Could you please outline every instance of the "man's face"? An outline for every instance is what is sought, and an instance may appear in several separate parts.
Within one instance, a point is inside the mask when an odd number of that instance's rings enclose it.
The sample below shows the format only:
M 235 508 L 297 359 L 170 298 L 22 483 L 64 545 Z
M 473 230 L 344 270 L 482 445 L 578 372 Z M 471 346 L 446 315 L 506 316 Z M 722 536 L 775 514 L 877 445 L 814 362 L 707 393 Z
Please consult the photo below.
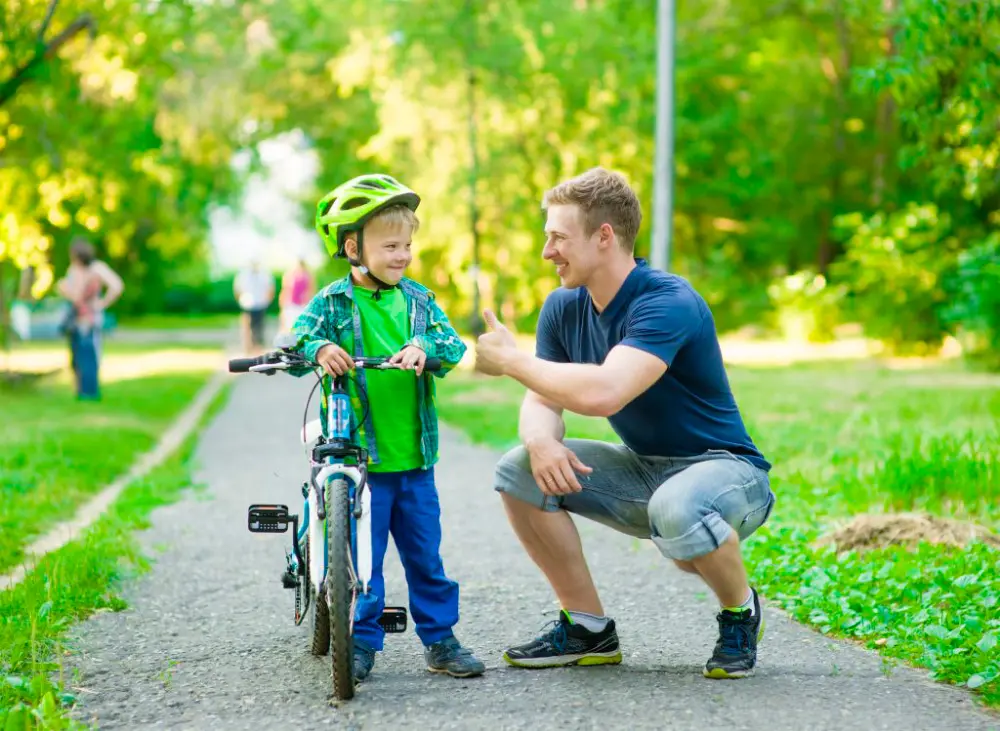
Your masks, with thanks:
M 542 252 L 543 258 L 554 264 L 562 286 L 571 289 L 586 285 L 599 263 L 599 254 L 600 228 L 587 236 L 583 213 L 577 204 L 559 204 L 548 207 L 545 229 L 546 242 Z
M 375 277 L 387 284 L 395 285 L 402 279 L 413 258 L 411 249 L 412 245 L 410 228 L 406 225 L 398 226 L 386 225 L 380 222 L 375 222 L 365 228 L 363 243 L 363 262 Z

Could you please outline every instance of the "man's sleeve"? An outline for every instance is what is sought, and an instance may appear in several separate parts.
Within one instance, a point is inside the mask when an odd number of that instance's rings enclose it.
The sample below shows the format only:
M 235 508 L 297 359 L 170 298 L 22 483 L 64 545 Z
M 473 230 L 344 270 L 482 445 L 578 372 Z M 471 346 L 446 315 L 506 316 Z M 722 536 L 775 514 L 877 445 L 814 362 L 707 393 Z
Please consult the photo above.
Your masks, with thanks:
M 654 355 L 670 366 L 677 354 L 685 344 L 700 333 L 704 323 L 704 318 L 695 299 L 685 294 L 661 293 L 647 293 L 633 305 L 626 321 L 625 336 L 620 343 Z
M 562 363 L 569 363 L 570 359 L 561 337 L 564 306 L 553 293 L 545 301 L 540 312 L 536 328 L 536 339 L 535 354 L 538 359 Z

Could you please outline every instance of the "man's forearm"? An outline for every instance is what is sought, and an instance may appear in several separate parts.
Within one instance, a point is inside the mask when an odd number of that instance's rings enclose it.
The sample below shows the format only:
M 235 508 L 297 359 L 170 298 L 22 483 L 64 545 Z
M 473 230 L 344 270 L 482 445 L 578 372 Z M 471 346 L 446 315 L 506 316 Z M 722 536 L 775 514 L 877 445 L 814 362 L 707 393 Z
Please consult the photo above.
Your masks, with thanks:
M 523 403 L 520 411 L 519 428 L 519 436 L 524 446 L 529 446 L 534 442 L 541 439 L 553 439 L 561 441 L 565 435 L 565 423 L 560 413 L 529 395 Z
M 555 363 L 537 358 L 519 351 L 512 359 L 506 369 L 507 374 L 547 400 L 564 409 L 587 416 L 608 416 L 609 405 L 613 400 L 608 387 L 604 382 L 600 366 L 588 364 Z

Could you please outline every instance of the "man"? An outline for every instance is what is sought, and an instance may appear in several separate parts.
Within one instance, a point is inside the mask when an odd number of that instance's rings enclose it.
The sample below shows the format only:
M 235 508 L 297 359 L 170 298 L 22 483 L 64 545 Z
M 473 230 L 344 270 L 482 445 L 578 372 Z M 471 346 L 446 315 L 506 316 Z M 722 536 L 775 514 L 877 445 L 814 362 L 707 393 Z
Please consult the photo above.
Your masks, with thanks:
M 274 283 L 270 274 L 260 270 L 259 262 L 255 259 L 250 262 L 249 268 L 241 271 L 234 280 L 234 294 L 242 312 L 242 322 L 241 322 L 244 352 L 250 353 L 255 348 L 263 347 L 264 341 L 263 327 L 265 314 L 274 297 Z
M 512 335 L 488 311 L 484 314 L 491 331 L 477 339 L 476 368 L 486 374 L 511 376 L 528 388 L 520 413 L 520 446 L 505 454 L 496 468 L 496 485 L 515 533 L 551 585 L 563 609 L 554 627 L 530 643 L 508 648 L 503 657 L 511 666 L 534 667 L 620 663 L 621 655 L 614 621 L 606 616 L 590 574 L 570 511 L 630 535 L 649 539 L 682 570 L 699 575 L 719 598 L 719 639 L 703 673 L 710 678 L 737 678 L 752 674 L 764 626 L 757 591 L 749 586 L 739 545 L 769 518 L 775 498 L 768 481 L 770 467 L 747 433 L 727 379 L 712 315 L 703 298 L 682 277 L 653 270 L 632 255 L 641 220 L 640 203 L 624 177 L 597 167 L 546 192 L 543 202 L 547 217 L 543 257 L 553 263 L 563 286 L 549 295 L 538 318 L 536 356 L 518 350 Z M 563 410 L 607 418 L 624 444 L 564 439 Z

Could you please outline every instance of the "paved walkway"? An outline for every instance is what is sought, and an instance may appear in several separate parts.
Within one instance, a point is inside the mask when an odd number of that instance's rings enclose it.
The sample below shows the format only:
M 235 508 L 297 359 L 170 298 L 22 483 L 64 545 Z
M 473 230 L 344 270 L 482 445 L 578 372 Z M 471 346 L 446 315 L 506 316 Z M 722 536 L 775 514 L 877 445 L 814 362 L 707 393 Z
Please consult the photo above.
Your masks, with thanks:
M 300 509 L 298 486 L 304 473 L 296 433 L 310 382 L 278 377 L 241 376 L 228 405 L 205 432 L 198 454 L 200 479 L 209 487 L 157 512 L 142 540 L 156 561 L 151 572 L 127 586 L 128 611 L 98 615 L 78 628 L 73 665 L 80 670 L 81 702 L 76 715 L 108 729 L 391 729 L 761 729 L 765 731 L 835 729 L 977 730 L 1000 729 L 1000 718 L 977 710 L 966 692 L 927 681 L 923 671 L 898 670 L 886 678 L 878 657 L 846 643 L 833 642 L 765 608 L 769 625 L 757 676 L 743 681 L 708 681 L 699 673 L 714 641 L 714 606 L 698 581 L 668 566 L 652 547 L 582 520 L 578 522 L 605 605 L 617 620 L 626 660 L 616 667 L 529 671 L 507 668 L 499 658 L 505 644 L 532 638 L 555 605 L 539 573 L 521 551 L 489 484 L 496 455 L 445 430 L 438 479 L 445 512 L 444 551 L 446 570 L 461 584 L 462 618 L 457 634 L 488 663 L 486 676 L 462 681 L 426 673 L 415 634 L 391 635 L 371 677 L 352 702 L 338 709 L 328 705 L 329 660 L 308 655 L 306 629 L 293 626 L 291 595 L 278 584 L 287 536 L 254 536 L 245 530 L 245 506 L 252 501 L 283 500 Z M 405 603 L 406 592 L 398 559 L 392 547 L 386 561 L 390 603 Z

